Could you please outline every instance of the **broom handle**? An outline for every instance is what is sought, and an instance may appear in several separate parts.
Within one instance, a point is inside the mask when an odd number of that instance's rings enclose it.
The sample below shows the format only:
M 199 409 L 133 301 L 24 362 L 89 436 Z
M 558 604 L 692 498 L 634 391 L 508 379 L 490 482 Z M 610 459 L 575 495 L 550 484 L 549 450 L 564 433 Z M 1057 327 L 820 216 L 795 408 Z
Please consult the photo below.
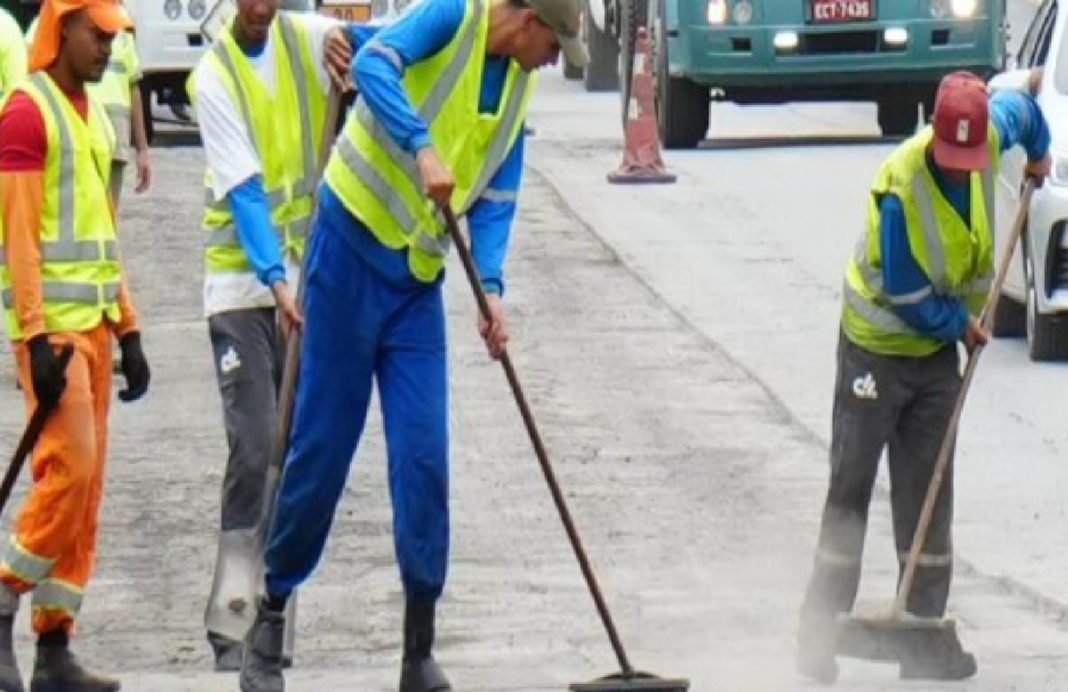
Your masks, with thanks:
M 901 616 L 905 611 L 918 566 L 919 558 L 924 545 L 953 447 L 966 396 L 974 376 L 984 345 L 978 344 L 970 355 L 964 373 L 953 411 L 943 438 L 933 473 L 921 511 L 894 604 L 894 616 Z M 1002 288 L 1018 242 L 1026 223 L 1031 199 L 1035 186 L 1035 179 L 1027 177 L 1021 195 L 1019 209 L 996 275 L 990 288 L 979 321 L 985 330 L 988 324 Z
M 542 471 L 586 582 L 619 663 L 624 678 L 634 677 L 634 673 L 588 556 L 557 479 L 515 369 L 506 350 L 502 354 L 500 360 L 519 409 Z M 443 206 L 443 210 L 449 234 L 456 247 L 482 316 L 488 322 L 492 322 L 492 314 L 470 251 L 461 234 L 455 214 L 449 206 Z

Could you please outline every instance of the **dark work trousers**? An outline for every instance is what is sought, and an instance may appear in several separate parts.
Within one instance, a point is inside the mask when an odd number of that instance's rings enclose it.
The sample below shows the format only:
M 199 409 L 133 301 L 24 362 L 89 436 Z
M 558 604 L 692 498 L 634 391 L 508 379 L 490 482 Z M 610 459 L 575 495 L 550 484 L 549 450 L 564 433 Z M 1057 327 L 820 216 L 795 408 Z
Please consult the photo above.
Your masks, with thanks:
M 932 355 L 921 357 L 879 356 L 852 343 L 843 335 L 839 340 L 830 455 L 831 474 L 812 574 L 801 611 L 801 644 L 809 637 L 825 641 L 831 636 L 836 613 L 852 611 L 858 588 L 869 506 L 880 458 L 885 447 L 888 452 L 893 525 L 901 575 L 935 463 L 961 384 L 956 344 L 949 344 Z M 944 615 L 951 578 L 952 460 L 945 476 L 907 606 L 909 613 L 936 618 Z
M 254 528 L 261 519 L 266 474 L 277 438 L 278 420 L 277 399 L 284 357 L 281 333 L 277 323 L 274 308 L 255 308 L 221 313 L 209 317 L 209 327 L 229 449 L 229 455 L 223 483 L 221 507 L 221 528 L 223 532 Z

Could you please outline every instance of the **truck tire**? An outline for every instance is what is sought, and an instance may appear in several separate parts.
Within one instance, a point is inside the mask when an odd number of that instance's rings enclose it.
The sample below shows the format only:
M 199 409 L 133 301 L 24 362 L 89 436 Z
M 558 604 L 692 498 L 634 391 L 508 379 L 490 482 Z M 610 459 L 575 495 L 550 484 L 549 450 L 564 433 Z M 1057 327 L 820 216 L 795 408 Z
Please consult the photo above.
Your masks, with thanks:
M 705 139 L 709 127 L 711 94 L 709 88 L 684 78 L 673 77 L 669 74 L 664 5 L 663 0 L 657 0 L 655 24 L 651 33 L 656 79 L 657 116 L 661 141 L 664 147 L 670 149 L 692 149 Z
M 884 136 L 907 136 L 915 134 L 917 123 L 918 99 L 911 95 L 905 96 L 896 95 L 881 97 L 877 103 L 878 113 L 878 124 Z
M 619 88 L 619 44 L 609 30 L 602 32 L 591 19 L 588 8 L 583 14 L 583 27 L 587 42 L 590 60 L 584 71 L 583 79 L 586 92 L 602 92 L 613 91 Z M 597 2 L 602 0 L 591 0 Z

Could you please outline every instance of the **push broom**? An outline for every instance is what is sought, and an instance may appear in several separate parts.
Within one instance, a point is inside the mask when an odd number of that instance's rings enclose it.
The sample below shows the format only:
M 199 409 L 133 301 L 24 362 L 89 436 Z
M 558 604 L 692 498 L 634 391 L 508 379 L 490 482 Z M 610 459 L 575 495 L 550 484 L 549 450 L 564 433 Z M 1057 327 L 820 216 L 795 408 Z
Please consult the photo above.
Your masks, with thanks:
M 570 692 L 684 692 L 689 689 L 689 681 L 684 679 L 666 679 L 635 670 L 630 662 L 555 474 L 511 359 L 505 349 L 502 353 L 500 360 L 519 409 L 542 471 L 589 590 L 618 662 L 620 669 L 618 673 L 591 682 L 570 684 Z M 482 316 L 487 322 L 492 323 L 492 315 L 471 254 L 460 231 L 455 214 L 450 207 L 444 205 L 443 210 L 449 235 L 456 247 Z

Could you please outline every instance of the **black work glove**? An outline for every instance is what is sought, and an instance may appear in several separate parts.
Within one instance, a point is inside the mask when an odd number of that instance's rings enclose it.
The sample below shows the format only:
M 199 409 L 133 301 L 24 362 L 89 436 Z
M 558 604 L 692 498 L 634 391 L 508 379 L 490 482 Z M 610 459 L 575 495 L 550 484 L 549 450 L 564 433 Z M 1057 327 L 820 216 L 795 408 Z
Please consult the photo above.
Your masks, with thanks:
M 126 389 L 117 392 L 119 399 L 124 402 L 130 402 L 140 399 L 148 390 L 150 379 L 150 369 L 141 345 L 140 332 L 134 331 L 122 337 L 119 342 L 122 355 L 121 369 L 127 385 Z
M 60 365 L 59 360 L 48 339 L 47 335 L 43 334 L 32 338 L 27 343 L 30 354 L 33 391 L 39 406 L 50 408 L 58 404 L 67 384 L 64 368 Z

